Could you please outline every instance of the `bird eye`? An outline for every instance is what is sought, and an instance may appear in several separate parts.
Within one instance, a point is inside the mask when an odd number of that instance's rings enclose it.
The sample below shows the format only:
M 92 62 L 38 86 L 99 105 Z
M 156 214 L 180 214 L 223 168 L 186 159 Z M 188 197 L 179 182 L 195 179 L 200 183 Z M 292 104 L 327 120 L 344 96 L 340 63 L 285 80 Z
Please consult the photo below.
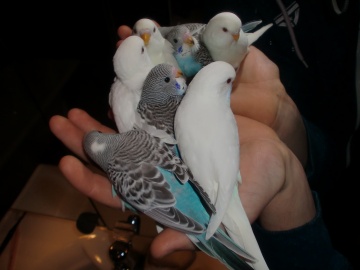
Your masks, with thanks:
M 228 29 L 224 27 L 221 29 L 225 32 L 228 32 Z
M 169 79 L 171 78 L 167 77 L 163 80 L 167 83 L 171 80 Z
M 156 32 L 156 28 L 154 26 L 153 30 L 154 34 Z
M 141 50 L 141 54 L 145 53 L 144 52 L 144 47 L 142 47 Z
M 179 41 L 177 39 L 173 39 L 174 43 L 177 43 Z
M 227 83 L 231 83 L 232 79 L 231 81 L 231 78 L 228 78 L 227 81 Z

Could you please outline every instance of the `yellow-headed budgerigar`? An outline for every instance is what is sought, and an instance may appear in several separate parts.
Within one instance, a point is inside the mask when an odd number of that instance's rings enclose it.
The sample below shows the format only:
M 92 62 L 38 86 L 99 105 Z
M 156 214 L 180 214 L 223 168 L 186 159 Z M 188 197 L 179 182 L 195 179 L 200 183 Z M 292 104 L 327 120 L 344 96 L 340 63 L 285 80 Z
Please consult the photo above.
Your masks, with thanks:
M 188 86 L 186 93 L 179 106 L 175 115 L 174 126 L 175 134 L 181 156 L 191 171 L 195 179 L 209 196 L 216 209 L 216 213 L 212 214 L 207 228 L 206 239 L 210 238 L 222 223 L 226 231 L 235 242 L 256 258 L 257 262 L 250 264 L 256 269 L 268 269 L 241 202 L 238 191 L 238 185 L 242 183 L 239 166 L 240 156 L 240 150 L 238 130 L 236 121 L 230 106 L 230 94 L 236 73 L 232 65 L 223 61 L 216 61 L 204 67 L 198 72 Z

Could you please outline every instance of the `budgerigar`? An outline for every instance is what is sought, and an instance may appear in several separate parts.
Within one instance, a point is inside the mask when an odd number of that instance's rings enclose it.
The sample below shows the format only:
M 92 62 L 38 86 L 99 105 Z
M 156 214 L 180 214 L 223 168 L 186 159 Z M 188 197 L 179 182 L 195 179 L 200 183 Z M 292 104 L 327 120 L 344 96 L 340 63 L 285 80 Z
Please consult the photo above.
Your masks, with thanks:
M 252 264 L 255 269 L 268 269 L 241 202 L 238 191 L 238 186 L 241 182 L 241 178 L 239 166 L 240 154 L 238 129 L 235 118 L 230 107 L 230 95 L 236 74 L 235 70 L 230 64 L 223 61 L 215 61 L 201 69 L 195 76 L 189 85 L 186 93 L 176 112 L 174 123 L 175 134 L 181 156 L 192 172 L 193 176 L 209 196 L 216 209 L 216 213 L 211 216 L 206 235 L 207 239 L 213 235 L 222 223 L 225 227 L 227 232 L 235 242 L 242 246 L 259 261 Z
M 164 63 L 155 66 L 149 73 L 144 82 L 141 96 L 137 108 L 138 116 L 136 126 L 147 131 L 157 137 L 161 131 L 165 134 L 159 137 L 163 138 L 167 137 L 167 141 L 175 143 L 173 122 L 176 110 L 186 90 L 187 85 L 182 73 L 179 69 L 170 64 Z
M 248 270 L 252 269 L 247 262 L 255 259 L 240 247 L 220 229 L 216 230 L 213 236 L 205 241 L 205 228 L 209 219 L 208 209 L 203 205 L 203 201 L 189 180 L 190 175 L 187 167 L 160 138 L 151 135 L 144 130 L 136 129 L 127 132 L 114 134 L 91 131 L 86 134 L 83 142 L 85 151 L 91 159 L 99 165 L 106 173 L 118 196 L 125 202 L 129 209 L 134 209 L 147 215 L 163 226 L 171 228 L 186 233 L 190 240 L 206 253 L 218 259 L 230 269 Z
M 109 104 L 112 111 L 117 128 L 119 132 L 124 132 L 133 129 L 136 118 L 136 111 L 138 103 L 140 99 L 141 91 L 144 81 L 147 75 L 154 66 L 149 57 L 143 40 L 137 36 L 130 36 L 123 41 L 117 49 L 114 55 L 113 60 L 114 71 L 116 76 L 112 85 L 111 86 L 109 96 Z
M 191 80 L 202 67 L 212 62 L 213 61 L 209 52 L 203 43 L 199 42 L 196 32 L 203 25 L 194 23 L 194 24 L 188 23 L 190 24 L 182 24 L 172 27 L 168 27 L 168 31 L 162 30 L 164 33 L 164 37 L 173 45 L 174 49 L 174 55 L 182 71 L 187 79 Z
M 159 64 L 152 69 L 144 83 L 144 85 L 138 107 L 139 114 L 146 123 L 154 128 L 165 130 L 169 135 L 174 136 L 174 119 L 176 111 L 184 95 L 185 88 L 183 82 L 184 82 L 182 77 L 176 77 L 177 69 L 169 64 Z M 214 249 L 208 246 L 214 246 L 213 237 L 208 243 L 205 239 L 205 232 L 203 235 L 195 238 L 190 236 L 190 238 L 199 248 L 211 256 L 218 258 L 224 257 L 223 253 L 224 251 Z M 202 201 L 207 204 L 206 208 L 213 209 L 208 196 L 203 192 L 203 188 L 197 184 L 196 179 L 191 178 L 190 180 L 198 193 L 202 197 Z M 199 212 L 194 216 L 193 212 L 189 215 L 196 220 L 200 219 L 207 224 L 210 217 L 209 215 L 204 213 L 200 215 L 200 213 L 205 212 L 205 209 L 194 204 Z M 193 190 L 186 190 L 186 194 L 189 192 L 194 197 Z M 178 155 L 176 145 L 174 145 L 174 152 Z M 235 266 L 233 264 L 225 261 L 221 259 L 226 264 Z M 181 191 L 183 196 L 188 197 L 185 193 L 185 191 Z M 217 232 L 223 235 L 223 231 L 219 229 Z M 239 264 L 240 268 L 241 263 L 235 261 L 235 265 Z
M 178 64 L 173 54 L 174 50 L 170 42 L 163 37 L 157 26 L 153 20 L 146 18 L 142 18 L 135 22 L 133 27 L 132 34 L 141 37 L 144 41 L 146 47 L 151 60 L 154 65 L 162 63 L 168 63 L 173 65 L 178 68 L 179 68 Z
M 109 133 L 103 133 L 96 131 L 92 131 L 85 134 L 83 142 L 84 149 L 88 156 L 106 172 L 111 183 L 117 195 L 134 209 L 142 212 L 164 225 L 186 233 L 194 233 L 198 234 L 203 232 L 204 227 L 182 213 L 176 206 L 176 200 L 171 192 L 169 184 L 163 174 L 162 169 L 170 171 L 177 178 L 176 182 L 188 182 L 190 175 L 187 166 L 183 164 L 182 160 L 175 156 L 169 146 L 159 138 L 151 135 L 143 130 L 135 129 L 126 132 L 113 134 Z
M 169 144 L 173 144 L 172 148 L 175 154 L 177 154 L 176 143 L 174 135 L 174 119 L 177 108 L 179 105 L 186 90 L 187 86 L 183 77 L 177 68 L 169 64 L 163 63 L 155 66 L 149 73 L 145 81 L 138 107 L 139 119 L 140 124 L 136 124 L 136 127 L 146 131 L 152 135 L 160 138 Z M 204 201 L 208 203 L 208 207 L 213 211 L 215 211 L 207 196 L 203 196 Z M 200 186 L 192 178 L 191 180 L 199 191 L 200 195 L 204 195 Z M 167 134 L 167 136 L 158 136 L 159 130 Z
M 209 51 L 213 60 L 216 61 L 224 61 L 230 64 L 237 70 L 242 60 L 248 52 L 248 47 L 253 43 L 267 30 L 272 26 L 272 23 L 264 26 L 258 30 L 252 33 L 250 32 L 245 32 L 244 29 L 247 31 L 251 31 L 254 26 L 261 22 L 252 22 L 243 27 L 241 19 L 235 14 L 231 12 L 221 12 L 212 17 L 206 25 L 201 31 L 201 40 Z

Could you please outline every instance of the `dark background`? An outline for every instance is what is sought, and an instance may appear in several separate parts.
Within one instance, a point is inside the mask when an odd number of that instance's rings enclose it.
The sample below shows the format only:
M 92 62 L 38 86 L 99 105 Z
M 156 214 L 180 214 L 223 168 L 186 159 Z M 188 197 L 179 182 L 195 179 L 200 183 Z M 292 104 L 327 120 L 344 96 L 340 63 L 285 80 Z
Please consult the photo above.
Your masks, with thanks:
M 55 114 L 65 115 L 70 108 L 77 107 L 87 110 L 92 116 L 108 125 L 113 125 L 107 117 L 109 90 L 114 77 L 112 61 L 117 39 L 116 28 L 122 24 L 133 25 L 138 18 L 147 17 L 154 19 L 162 25 L 168 25 L 195 19 L 199 22 L 203 17 L 195 0 L 191 9 L 182 10 L 174 1 L 128 1 L 125 8 L 122 1 L 108 1 L 95 2 L 56 1 L 38 3 L 34 1 L 26 3 L 12 2 L 0 9 L 0 85 L 1 116 L 0 193 L 1 202 L 0 217 L 2 218 L 25 184 L 38 164 L 57 164 L 61 156 L 70 152 L 53 136 L 48 127 L 49 118 Z M 352 146 L 350 166 L 339 175 L 339 181 L 346 181 L 330 190 L 326 199 L 324 218 L 327 224 L 335 246 L 358 266 L 355 253 L 359 240 L 357 224 L 358 202 L 355 184 L 360 178 L 359 159 L 359 131 L 354 136 L 354 142 Z

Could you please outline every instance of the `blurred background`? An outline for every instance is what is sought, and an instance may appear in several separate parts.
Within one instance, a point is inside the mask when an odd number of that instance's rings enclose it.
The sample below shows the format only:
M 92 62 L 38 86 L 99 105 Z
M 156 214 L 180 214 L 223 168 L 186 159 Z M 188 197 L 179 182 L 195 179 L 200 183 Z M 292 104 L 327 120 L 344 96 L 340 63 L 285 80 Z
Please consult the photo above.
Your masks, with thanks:
M 62 155 L 70 153 L 51 133 L 48 126 L 49 118 L 55 114 L 65 115 L 70 108 L 77 107 L 84 109 L 97 119 L 110 126 L 114 126 L 107 116 L 108 106 L 108 93 L 114 77 L 112 62 L 117 37 L 116 30 L 121 24 L 133 25 L 136 20 L 142 17 L 152 18 L 162 25 L 168 25 L 195 20 L 201 23 L 203 18 L 199 1 L 192 1 L 192 9 L 184 11 L 175 1 L 166 0 L 152 1 L 129 1 L 123 6 L 124 1 L 97 1 L 99 2 L 55 1 L 41 3 L 9 1 L 5 7 L 0 10 L 0 84 L 1 118 L 0 191 L 1 204 L 0 217 L 1 219 L 19 194 L 38 165 L 43 164 L 56 165 Z M 351 153 L 352 157 L 350 166 L 338 176 L 349 181 L 349 186 L 338 186 L 330 191 L 329 207 L 324 216 L 335 244 L 347 257 L 355 262 L 357 255 L 351 247 L 357 246 L 359 238 L 355 221 L 358 203 L 355 197 L 355 182 L 360 179 L 359 136 L 358 131 L 354 136 Z
M 3 215 L 24 185 L 38 163 L 57 163 L 60 157 L 67 151 L 52 134 L 48 127 L 48 119 L 55 114 L 65 115 L 70 108 L 79 107 L 87 110 L 96 118 L 109 124 L 107 116 L 108 105 L 107 96 L 114 77 L 112 61 L 117 39 L 116 28 L 122 24 L 132 25 L 141 16 L 151 16 L 163 24 L 168 24 L 170 19 L 167 1 L 139 5 L 133 1 L 129 1 L 127 9 L 118 1 L 85 2 L 76 4 L 72 1 L 60 1 L 41 3 L 21 3 L 12 2 L 0 11 L 1 28 L 0 49 L 1 68 L 0 79 L 1 121 L 3 125 L 1 136 L 2 146 L 0 160 L 1 176 L 1 216 Z

